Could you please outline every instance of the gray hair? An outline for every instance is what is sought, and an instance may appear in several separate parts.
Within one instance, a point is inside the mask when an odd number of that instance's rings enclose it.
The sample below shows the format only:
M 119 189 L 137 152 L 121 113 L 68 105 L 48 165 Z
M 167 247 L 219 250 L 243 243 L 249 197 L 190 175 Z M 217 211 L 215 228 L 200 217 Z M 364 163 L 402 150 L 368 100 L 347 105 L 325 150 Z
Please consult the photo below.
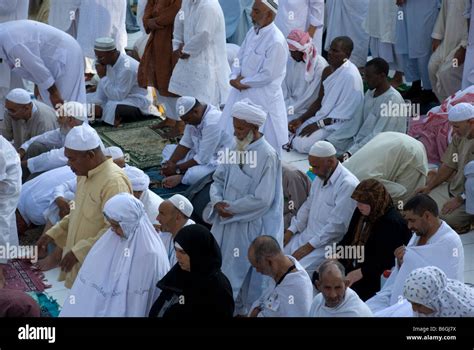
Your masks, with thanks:
M 250 247 L 254 250 L 254 253 L 256 261 L 259 262 L 262 258 L 267 257 L 273 257 L 283 253 L 278 242 L 273 236 L 264 235 L 256 238 L 252 243 Z

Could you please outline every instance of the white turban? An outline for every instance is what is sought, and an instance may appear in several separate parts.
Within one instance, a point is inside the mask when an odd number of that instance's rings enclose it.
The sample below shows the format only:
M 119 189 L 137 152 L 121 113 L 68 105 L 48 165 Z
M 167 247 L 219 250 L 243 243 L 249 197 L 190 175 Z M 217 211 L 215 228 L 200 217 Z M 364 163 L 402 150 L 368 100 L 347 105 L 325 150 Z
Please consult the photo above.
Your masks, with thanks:
M 169 201 L 180 211 L 187 217 L 191 217 L 193 211 L 193 207 L 191 203 L 187 198 L 182 195 L 178 194 L 176 194 L 169 198 L 168 201 Z
M 138 192 L 143 192 L 147 190 L 148 190 L 150 182 L 150 177 L 141 170 L 135 167 L 131 166 L 127 166 L 124 170 L 131 183 L 132 187 L 132 190 Z
M 454 122 L 459 122 L 469 120 L 473 118 L 474 118 L 474 107 L 472 104 L 468 103 L 459 103 L 449 109 L 448 113 L 448 117 L 449 121 Z
M 116 160 L 124 157 L 123 151 L 119 147 L 115 146 L 110 146 L 112 147 L 107 147 L 104 152 L 105 157 L 106 156 L 110 156 L 113 160 Z
M 262 108 L 261 106 L 254 104 L 250 99 L 246 98 L 234 104 L 232 108 L 231 115 L 235 118 L 246 121 L 251 124 L 256 125 L 260 127 L 264 124 L 266 120 L 267 114 Z
M 68 133 L 65 140 L 65 148 L 78 151 L 84 151 L 93 150 L 102 145 L 102 143 L 99 136 L 95 130 L 87 124 L 83 124 L 83 125 L 72 128 Z
M 60 117 L 72 117 L 78 120 L 85 122 L 87 121 L 87 111 L 86 107 L 82 104 L 78 102 L 73 101 L 70 101 L 66 102 L 58 109 L 57 114 Z
M 269 8 L 276 14 L 278 10 L 278 0 L 262 0 L 262 3 L 266 5 Z
M 334 146 L 330 143 L 326 141 L 317 141 L 311 148 L 308 155 L 312 156 L 322 158 L 330 157 L 336 155 L 336 150 Z
M 12 90 L 6 95 L 5 99 L 14 103 L 24 105 L 28 104 L 32 102 L 31 96 L 26 90 L 19 88 L 17 88 Z
M 192 108 L 196 105 L 197 100 L 193 97 L 187 96 L 183 96 L 178 99 L 176 103 L 176 112 L 179 117 L 181 117 L 190 112 Z

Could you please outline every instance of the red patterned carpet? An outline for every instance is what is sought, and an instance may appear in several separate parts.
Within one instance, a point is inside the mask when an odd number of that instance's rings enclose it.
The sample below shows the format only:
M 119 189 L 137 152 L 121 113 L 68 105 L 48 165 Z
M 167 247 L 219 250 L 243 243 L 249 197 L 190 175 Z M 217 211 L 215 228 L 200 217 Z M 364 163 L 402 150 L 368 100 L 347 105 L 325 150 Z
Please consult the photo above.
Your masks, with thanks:
M 44 278 L 44 274 L 38 270 L 34 270 L 31 263 L 26 260 L 10 260 L 4 270 L 6 280 L 6 284 L 5 288 L 19 290 L 26 292 L 43 292 L 45 289 L 51 287 L 43 282 Z

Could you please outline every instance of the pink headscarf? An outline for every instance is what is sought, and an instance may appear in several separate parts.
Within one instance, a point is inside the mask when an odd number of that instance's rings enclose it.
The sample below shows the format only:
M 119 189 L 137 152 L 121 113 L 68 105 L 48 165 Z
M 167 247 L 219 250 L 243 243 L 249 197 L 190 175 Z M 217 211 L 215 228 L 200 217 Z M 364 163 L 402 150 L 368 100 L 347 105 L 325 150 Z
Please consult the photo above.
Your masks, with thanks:
M 296 51 L 303 52 L 304 54 L 303 58 L 306 63 L 305 81 L 309 82 L 312 81 L 315 73 L 315 66 L 317 54 L 317 50 L 313 44 L 311 36 L 306 32 L 296 29 L 291 31 L 287 38 L 288 43 L 290 51 Z

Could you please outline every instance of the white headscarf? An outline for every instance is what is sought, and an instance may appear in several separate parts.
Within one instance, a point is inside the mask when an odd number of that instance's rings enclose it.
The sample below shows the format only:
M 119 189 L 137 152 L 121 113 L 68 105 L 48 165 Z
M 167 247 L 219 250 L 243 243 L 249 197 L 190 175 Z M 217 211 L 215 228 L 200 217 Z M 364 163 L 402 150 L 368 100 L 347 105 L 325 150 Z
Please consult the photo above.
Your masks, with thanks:
M 403 293 L 405 298 L 409 301 L 423 305 L 435 311 L 435 312 L 429 315 L 433 317 L 474 317 L 474 289 L 456 280 L 448 279 L 445 273 L 440 269 L 434 266 L 429 266 L 416 269 L 409 274 L 406 280 Z
M 170 267 L 166 251 L 159 237 L 146 214 L 142 203 L 131 195 L 127 193 L 120 193 L 107 201 L 104 207 L 104 214 L 110 219 L 118 222 L 125 234 L 125 238 L 119 236 L 110 229 L 93 245 L 82 266 L 71 290 L 71 297 L 67 299 L 60 315 L 62 317 L 142 317 L 147 316 L 152 305 L 160 293 L 155 284 L 168 272 Z
M 150 179 L 148 175 L 140 169 L 137 168 L 132 166 L 127 166 L 124 170 L 131 183 L 133 191 L 140 192 L 147 191 L 149 187 L 150 181 Z

